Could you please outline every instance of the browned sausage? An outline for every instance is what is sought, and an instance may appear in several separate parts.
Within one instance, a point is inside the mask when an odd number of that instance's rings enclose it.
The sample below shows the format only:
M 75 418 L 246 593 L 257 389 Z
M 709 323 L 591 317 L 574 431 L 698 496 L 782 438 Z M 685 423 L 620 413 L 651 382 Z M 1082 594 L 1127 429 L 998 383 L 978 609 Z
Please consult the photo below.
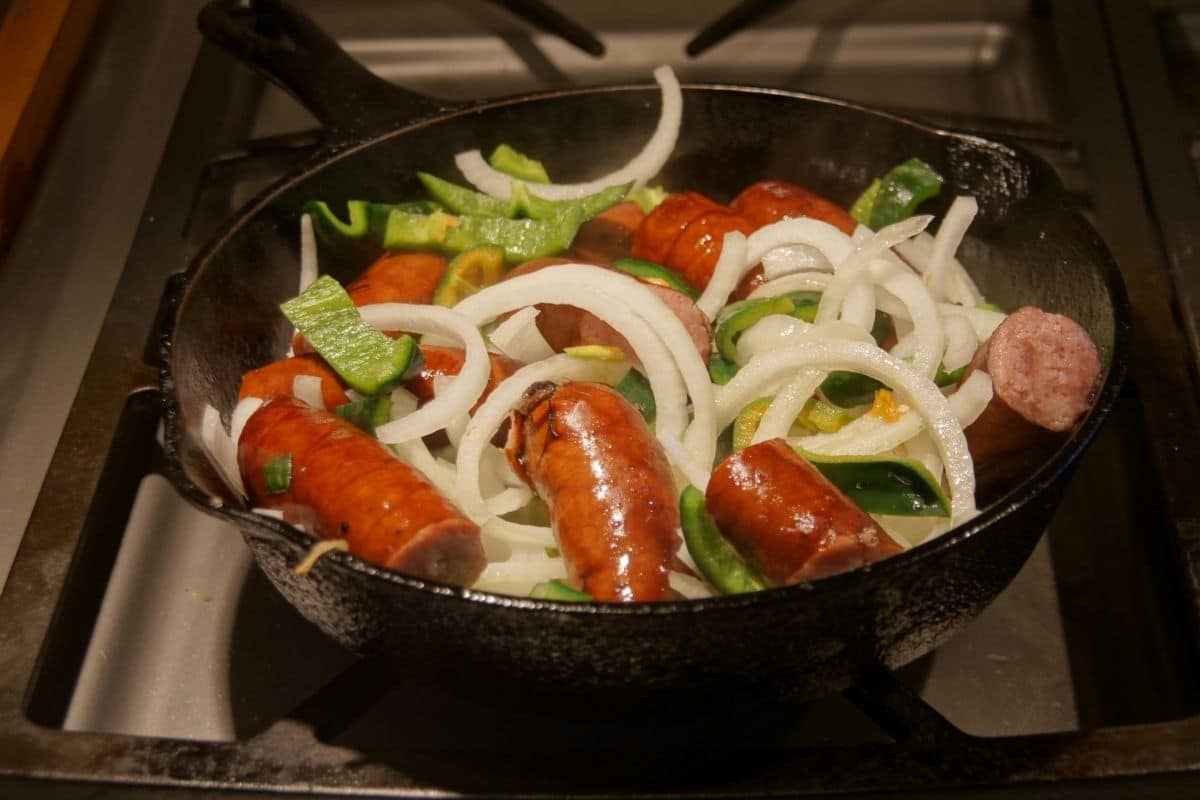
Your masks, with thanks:
M 964 431 L 975 465 L 981 496 L 1044 458 L 1043 448 L 1052 446 L 1058 433 L 1070 429 L 1089 407 L 1101 372 L 1098 350 L 1087 331 L 1070 318 L 1028 306 L 1013 311 L 998 327 L 975 360 L 992 378 L 993 398 L 981 416 Z
M 460 513 L 421 473 L 397 459 L 378 441 L 331 413 L 314 409 L 291 398 L 279 397 L 267 403 L 250 417 L 239 440 L 239 467 L 253 505 L 282 510 L 285 520 L 302 525 L 319 538 L 346 538 L 352 555 L 414 576 L 461 585 L 472 585 L 486 565 L 479 528 Z M 284 453 L 292 456 L 292 477 L 288 490 L 269 494 L 264 485 L 264 465 Z
M 346 290 L 356 305 L 361 306 L 389 302 L 428 304 L 432 302 L 433 294 L 446 269 L 447 259 L 439 254 L 420 252 L 387 253 L 373 263 L 354 281 L 346 286 Z
M 610 208 L 582 224 L 566 254 L 569 258 L 596 263 L 605 264 L 630 255 L 635 232 L 645 215 L 635 202 L 626 201 Z
M 747 235 L 755 231 L 755 226 L 745 218 L 726 209 L 719 208 L 704 212 L 690 221 L 675 240 L 663 265 L 675 270 L 697 291 L 703 291 L 709 282 L 721 253 L 725 235 L 735 230 Z
M 858 224 L 845 210 L 831 201 L 797 185 L 781 180 L 765 180 L 754 184 L 744 190 L 730 204 L 731 209 L 749 220 L 756 228 L 785 219 L 799 217 L 810 217 L 832 224 L 848 235 L 853 234 Z
M 239 393 L 239 400 L 249 397 L 257 397 L 266 400 L 281 396 L 292 397 L 295 377 L 303 375 L 320 378 L 322 395 L 326 409 L 332 410 L 350 401 L 346 393 L 346 385 L 327 363 L 316 354 L 307 354 L 283 359 L 246 373 L 243 377 Z
M 507 454 L 515 470 L 549 504 L 555 535 L 565 560 L 571 584 L 598 600 L 627 602 L 678 599 L 668 580 L 670 570 L 687 571 L 676 559 L 681 542 L 679 516 L 669 463 L 637 410 L 616 391 L 602 384 L 576 382 L 557 387 L 549 383 L 533 386 L 519 409 L 514 412 Z
M 633 257 L 664 265 L 676 241 L 690 222 L 707 211 L 723 208 L 714 201 L 696 192 L 683 192 L 670 195 L 649 214 L 643 220 L 635 233 L 632 249 Z
M 436 377 L 458 375 L 465 361 L 465 351 L 459 348 L 445 347 L 421 344 L 420 349 L 424 360 L 419 372 L 405 382 L 404 387 L 415 395 L 421 405 L 433 399 L 435 392 L 434 385 Z M 498 383 L 510 376 L 521 367 L 521 363 L 497 353 L 488 353 L 491 363 L 491 371 L 484 391 L 476 405 L 482 403 Z
M 769 581 L 781 585 L 813 580 L 862 566 L 898 553 L 902 550 L 870 516 L 839 491 L 817 469 L 794 453 L 783 440 L 775 439 L 750 446 L 724 460 L 711 475 L 706 494 L 706 506 L 722 532 L 746 560 L 755 566 Z
M 448 262 L 446 258 L 438 254 L 421 252 L 406 252 L 402 253 L 387 253 L 374 262 L 357 278 L 345 287 L 356 307 L 390 302 L 420 304 L 432 303 L 433 294 L 445 271 Z M 296 334 L 293 339 L 293 352 L 297 354 L 312 352 L 312 348 L 303 336 Z M 394 338 L 402 334 L 396 332 L 384 332 Z

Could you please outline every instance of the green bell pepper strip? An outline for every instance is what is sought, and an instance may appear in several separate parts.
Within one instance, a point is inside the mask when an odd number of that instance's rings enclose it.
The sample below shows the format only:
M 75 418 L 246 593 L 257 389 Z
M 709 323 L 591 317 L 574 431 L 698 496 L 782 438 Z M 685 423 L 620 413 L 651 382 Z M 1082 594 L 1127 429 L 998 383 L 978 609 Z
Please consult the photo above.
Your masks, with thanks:
M 422 354 L 411 336 L 405 335 L 393 340 L 363 321 L 352 300 L 332 276 L 323 275 L 298 296 L 280 305 L 281 310 L 318 353 L 352 389 L 366 395 L 379 394 L 414 374 L 422 364 Z
M 860 222 L 876 230 L 912 216 L 921 203 L 937 195 L 940 191 L 944 181 L 931 166 L 917 158 L 912 158 L 890 169 L 877 183 L 870 184 L 851 207 L 851 215 Z
M 721 534 L 705 506 L 705 495 L 693 486 L 687 486 L 680 496 L 680 512 L 683 534 L 688 551 L 697 566 L 711 585 L 723 594 L 734 594 L 757 591 L 768 588 L 768 584 L 758 571 L 744 560 Z
M 725 385 L 735 376 L 739 369 L 739 365 L 735 362 L 729 361 L 724 358 L 718 353 L 714 353 L 710 357 L 707 364 L 708 372 L 711 380 L 714 384 L 721 385 Z
M 286 453 L 268 460 L 263 467 L 264 488 L 268 493 L 277 494 L 285 492 L 289 489 L 292 477 L 292 469 L 293 457 L 291 453 Z
M 392 404 L 390 398 L 382 396 L 371 396 L 349 402 L 336 407 L 335 413 L 342 418 L 373 436 L 376 428 L 390 421 L 390 413 Z
M 739 301 L 726 306 L 716 319 L 715 345 L 720 356 L 727 361 L 736 363 L 737 355 L 736 342 L 741 333 L 767 316 L 776 314 L 791 315 L 795 308 L 794 304 L 785 294 L 777 297 Z
M 626 398 L 639 412 L 647 422 L 652 422 L 656 414 L 656 403 L 648 380 L 640 371 L 630 368 L 614 387 L 616 391 Z
M 575 589 L 558 579 L 536 584 L 530 592 L 530 598 L 570 602 L 587 602 L 593 599 L 591 595 Z
M 488 158 L 488 163 L 492 168 L 528 183 L 546 184 L 550 183 L 549 175 L 542 163 L 523 154 L 506 144 L 501 144 L 495 148 Z
M 512 198 L 509 202 L 514 204 L 516 214 L 522 214 L 531 219 L 554 219 L 578 207 L 584 221 L 590 219 L 623 200 L 627 194 L 632 182 L 611 186 L 576 200 L 549 200 L 536 196 L 523 183 L 514 182 L 512 189 Z
M 887 388 L 884 384 L 873 378 L 857 373 L 846 371 L 833 371 L 820 386 L 820 390 L 830 402 L 838 406 L 849 407 L 872 403 L 876 390 Z M 961 367 L 953 371 L 946 371 L 940 363 L 933 381 L 937 386 L 944 387 L 957 384 L 966 372 L 967 366 Z
M 940 484 L 920 461 L 911 458 L 868 456 L 832 456 L 812 453 L 799 448 L 793 448 L 798 455 L 808 461 L 842 492 L 867 512 L 899 516 L 950 516 L 950 501 Z
M 429 215 L 441 209 L 441 205 L 431 201 L 419 201 L 397 204 L 382 204 L 359 200 L 351 200 L 346 202 L 348 219 L 345 223 L 331 210 L 327 203 L 320 201 L 308 201 L 303 208 L 303 213 L 309 214 L 314 220 L 316 231 L 325 237 L 342 240 L 360 240 L 373 233 L 377 234 L 383 230 L 387 217 L 393 210 L 411 214 Z
M 545 220 L 463 216 L 445 231 L 441 246 L 452 253 L 489 245 L 502 249 L 509 263 L 519 263 L 541 257 L 556 255 L 569 247 L 584 218 L 582 206 L 575 205 L 567 208 L 561 216 Z
M 662 286 L 681 292 L 694 301 L 699 299 L 700 295 L 676 272 L 666 267 L 647 261 L 631 258 L 621 258 L 612 262 L 613 268 L 631 275 L 649 283 Z
M 816 398 L 810 398 L 805 404 L 792 425 L 810 433 L 823 432 L 827 433 L 836 432 L 854 419 L 854 415 L 845 409 L 833 405 Z M 732 448 L 736 453 L 749 445 L 774 397 L 764 397 L 753 401 L 743 408 L 735 419 L 732 428 Z
M 417 177 L 425 188 L 434 199 L 452 213 L 485 216 L 512 217 L 516 215 L 516 206 L 508 201 L 500 200 L 424 172 L 418 172 Z

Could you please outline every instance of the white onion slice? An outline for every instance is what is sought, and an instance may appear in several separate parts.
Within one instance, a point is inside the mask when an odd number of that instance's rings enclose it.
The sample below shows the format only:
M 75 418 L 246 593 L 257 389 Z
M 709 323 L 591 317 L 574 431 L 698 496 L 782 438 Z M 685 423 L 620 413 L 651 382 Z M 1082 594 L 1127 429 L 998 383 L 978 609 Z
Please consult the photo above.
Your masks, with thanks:
M 935 236 L 928 269 L 925 275 L 925 281 L 938 300 L 945 296 L 948 275 L 951 267 L 950 262 L 958 249 L 967 229 L 978 212 L 978 204 L 973 196 L 958 196 L 947 211 Z
M 671 570 L 668 575 L 668 581 L 671 588 L 687 599 L 700 599 L 714 596 L 714 592 L 702 581 L 693 576 Z
M 302 214 L 300 222 L 300 261 L 299 292 L 303 293 L 318 277 L 317 249 L 312 220 L 310 214 Z
M 877 347 L 853 342 L 813 341 L 761 355 L 742 368 L 734 378 L 718 392 L 715 401 L 719 419 L 733 409 L 734 414 L 748 402 L 761 394 L 761 387 L 804 367 L 831 370 L 849 370 L 873 377 L 889 386 L 925 419 L 945 465 L 953 515 L 964 517 L 974 511 L 974 477 L 971 458 L 961 426 L 946 398 L 932 381 Z
M 625 165 L 612 173 L 588 182 L 569 184 L 525 184 L 528 191 L 536 196 L 552 200 L 577 199 L 616 185 L 633 182 L 632 190 L 639 188 L 658 173 L 671 155 L 677 141 L 682 115 L 682 94 L 678 80 L 669 66 L 661 66 L 654 70 L 654 77 L 661 89 L 661 110 L 656 129 L 641 151 Z M 512 177 L 491 167 L 478 149 L 458 153 L 454 161 L 467 181 L 486 194 L 506 201 L 511 195 Z
M 488 336 L 491 343 L 509 358 L 525 363 L 530 363 L 552 356 L 555 352 L 545 340 L 535 322 L 540 311 L 534 306 L 529 306 L 515 312 L 495 327 Z
M 415 411 L 419 405 L 419 400 L 413 393 L 402 387 L 397 387 L 391 391 L 389 395 L 391 403 L 389 414 L 389 418 L 395 420 Z
M 383 330 L 405 330 L 451 337 L 465 349 L 465 356 L 463 364 L 451 387 L 411 413 L 376 428 L 376 435 L 382 443 L 397 444 L 444 429 L 454 418 L 467 414 L 485 388 L 491 371 L 491 363 L 481 334 L 472 322 L 454 309 L 428 305 L 387 303 L 359 307 L 360 314 L 367 323 Z
M 260 398 L 254 397 L 247 397 L 239 400 L 231 415 L 230 436 L 232 443 L 236 446 L 240 440 L 240 437 L 246 423 L 253 414 L 262 406 L 264 401 Z
M 833 263 L 819 250 L 811 245 L 799 244 L 792 244 L 774 248 L 763 255 L 762 262 L 764 274 L 769 279 L 796 272 L 809 271 L 834 272 Z
M 303 375 L 296 375 L 293 380 L 292 394 L 298 400 L 313 408 L 325 410 L 325 406 L 322 388 L 322 380 L 319 376 Z
M 939 312 L 944 316 L 962 316 L 970 322 L 980 342 L 985 342 L 992 336 L 995 330 L 1004 320 L 1007 316 L 1002 312 L 983 308 L 962 306 L 948 303 L 943 303 L 938 305 Z
M 979 347 L 979 341 L 973 327 L 965 316 L 946 316 L 942 322 L 946 336 L 946 348 L 942 360 L 943 367 L 949 372 L 953 371 L 965 366 L 972 361 Z
M 808 291 L 823 292 L 828 286 L 833 276 L 827 273 L 809 272 L 803 272 L 786 275 L 769 281 L 757 287 L 748 295 L 746 299 L 758 299 L 766 297 L 773 297 L 795 291 Z
M 235 491 L 242 499 L 247 496 L 238 465 L 237 454 L 237 447 L 225 430 L 218 411 L 212 405 L 206 405 L 201 419 L 201 442 L 229 488 Z
M 698 464 L 679 440 L 672 436 L 666 435 L 657 437 L 672 466 L 677 469 L 686 481 L 702 491 L 706 490 L 709 473 L 708 465 Z
M 535 584 L 555 579 L 563 580 L 567 578 L 566 566 L 562 558 L 554 558 L 546 555 L 544 548 L 525 547 L 516 549 L 507 559 L 492 562 L 487 565 L 472 588 L 479 590 L 507 594 L 528 595 Z
M 959 260 L 952 256 L 949 260 L 947 281 L 945 287 L 947 299 L 953 303 L 968 307 L 975 307 L 984 301 L 984 297 L 969 274 Z M 900 255 L 907 264 L 920 274 L 928 272 L 930 259 L 933 251 L 934 237 L 926 231 L 919 235 L 895 246 L 894 251 Z
M 871 273 L 882 289 L 900 301 L 906 311 L 906 316 L 913 324 L 913 334 L 915 341 L 913 356 L 913 368 L 931 378 L 936 374 L 938 365 L 942 360 L 945 347 L 945 334 L 937 307 L 927 288 L 917 276 L 909 270 L 886 259 L 874 259 L 870 265 Z
M 729 297 L 747 271 L 746 260 L 747 238 L 739 231 L 732 231 L 725 234 L 720 255 L 708 284 L 696 304 L 709 320 L 713 320 L 722 307 L 727 303 Z
M 457 490 L 454 471 L 451 467 L 435 457 L 421 438 L 417 438 L 393 445 L 397 457 L 421 473 L 448 499 L 457 504 Z
M 810 217 L 799 217 L 784 220 L 761 227 L 748 238 L 747 269 L 765 258 L 769 252 L 788 245 L 805 245 L 816 249 L 827 262 L 835 266 L 845 261 L 852 253 L 854 246 L 849 236 L 833 225 Z
M 811 323 L 783 314 L 773 314 L 764 317 L 742 333 L 736 342 L 737 364 L 744 364 L 760 353 L 778 349 L 795 344 L 811 326 Z
M 843 261 L 836 264 L 834 276 L 822 296 L 814 322 L 823 322 L 837 319 L 847 295 L 860 281 L 860 276 L 869 266 L 872 261 L 892 246 L 921 232 L 933 218 L 928 215 L 918 215 L 885 227 L 859 246 Z

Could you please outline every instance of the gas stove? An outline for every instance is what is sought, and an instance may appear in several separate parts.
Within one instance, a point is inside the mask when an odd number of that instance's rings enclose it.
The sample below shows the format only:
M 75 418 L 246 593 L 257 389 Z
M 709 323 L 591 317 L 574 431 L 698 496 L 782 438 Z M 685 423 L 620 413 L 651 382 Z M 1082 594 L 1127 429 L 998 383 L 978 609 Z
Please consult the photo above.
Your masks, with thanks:
M 222 793 L 402 796 L 734 796 L 899 793 L 903 796 L 1179 795 L 1200 769 L 1200 497 L 1184 483 L 1200 459 L 1196 321 L 1200 271 L 1189 230 L 1200 214 L 1194 132 L 1200 101 L 1187 79 L 1200 63 L 1200 15 L 1127 3 L 790 3 L 745 3 L 762 14 L 744 27 L 720 21 L 733 2 L 550 4 L 604 47 L 599 57 L 536 25 L 539 3 L 358 1 L 297 3 L 375 73 L 416 91 L 452 100 L 562 87 L 646 80 L 654 65 L 670 62 L 682 79 L 775 86 L 837 96 L 1025 146 L 1048 160 L 1105 238 L 1122 268 L 1137 320 L 1131 374 L 1115 413 L 1080 463 L 1054 523 L 1016 581 L 975 621 L 941 648 L 898 671 L 818 702 L 708 712 L 702 698 L 674 716 L 601 721 L 505 708 L 456 697 L 421 676 L 397 676 L 343 651 L 300 618 L 255 571 L 239 533 L 183 503 L 158 473 L 155 325 L 164 288 L 226 216 L 319 145 L 322 132 L 295 101 L 201 41 L 193 22 L 199 3 L 146 4 L 114 0 L 105 12 L 45 179 L 1 277 L 14 313 L 0 318 L 9 398 L 1 406 L 0 577 L 11 561 L 0 607 L 0 796 L 178 796 Z M 725 38 L 697 36 L 712 21 Z

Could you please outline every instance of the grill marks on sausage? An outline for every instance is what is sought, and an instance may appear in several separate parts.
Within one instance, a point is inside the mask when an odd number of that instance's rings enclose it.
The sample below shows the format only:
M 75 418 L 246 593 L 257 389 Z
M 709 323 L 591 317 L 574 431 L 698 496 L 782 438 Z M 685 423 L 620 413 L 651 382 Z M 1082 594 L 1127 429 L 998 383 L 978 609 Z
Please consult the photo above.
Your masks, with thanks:
M 239 467 L 253 505 L 282 510 L 285 520 L 299 524 L 320 538 L 346 538 L 351 554 L 413 576 L 460 585 L 474 584 L 486 564 L 479 528 L 468 519 L 419 472 L 397 459 L 372 437 L 330 413 L 312 408 L 289 397 L 276 397 L 250 416 L 238 444 Z M 286 453 L 292 455 L 292 481 L 285 492 L 266 492 L 262 467 L 273 458 Z
M 711 476 L 706 494 L 706 506 L 720 529 L 739 552 L 771 582 L 782 585 L 814 580 L 881 560 L 903 549 L 865 512 L 843 494 L 814 467 L 795 454 L 781 439 L 775 439 L 748 447 L 721 462 Z
M 597 600 L 626 602 L 679 599 L 669 583 L 669 571 L 687 571 L 676 557 L 682 541 L 670 465 L 637 410 L 616 391 L 602 384 L 575 382 L 558 387 L 547 383 L 532 387 L 514 414 L 507 455 L 516 472 L 547 502 L 571 583 Z

